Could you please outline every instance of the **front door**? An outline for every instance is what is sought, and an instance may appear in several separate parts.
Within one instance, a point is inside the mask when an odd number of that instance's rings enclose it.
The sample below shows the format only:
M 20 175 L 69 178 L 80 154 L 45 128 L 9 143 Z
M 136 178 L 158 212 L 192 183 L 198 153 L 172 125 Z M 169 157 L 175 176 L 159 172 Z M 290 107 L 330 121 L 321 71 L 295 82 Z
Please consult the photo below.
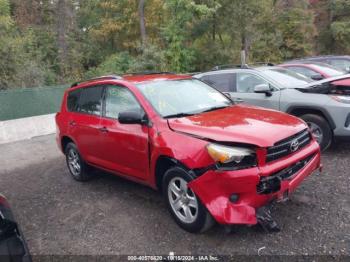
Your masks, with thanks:
M 118 120 L 119 113 L 126 111 L 143 110 L 139 103 L 133 95 L 130 90 L 122 86 L 111 85 L 106 87 L 104 102 L 104 112 L 101 120 L 102 132 L 100 141 L 101 145 L 104 149 L 103 166 L 108 169 L 126 175 L 133 176 L 140 179 L 146 180 L 149 172 L 149 143 L 148 126 L 139 124 L 120 124 Z
M 253 105 L 279 110 L 280 108 L 280 98 L 281 92 L 276 88 L 270 85 L 271 88 L 271 97 L 263 93 L 255 93 L 254 90 L 255 86 L 262 84 L 270 84 L 266 80 L 254 74 L 245 72 L 243 73 L 236 73 L 234 92 L 230 93 L 233 100 Z

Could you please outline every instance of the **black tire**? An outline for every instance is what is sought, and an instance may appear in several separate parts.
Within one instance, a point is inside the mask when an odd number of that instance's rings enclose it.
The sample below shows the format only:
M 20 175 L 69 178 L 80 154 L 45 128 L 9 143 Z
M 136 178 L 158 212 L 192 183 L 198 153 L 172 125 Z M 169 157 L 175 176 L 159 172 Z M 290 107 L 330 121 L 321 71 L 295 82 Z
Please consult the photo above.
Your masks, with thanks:
M 90 180 L 92 176 L 91 173 L 91 168 L 82 158 L 78 150 L 77 146 L 73 143 L 68 143 L 65 149 L 66 161 L 68 169 L 73 178 L 77 181 L 82 182 Z M 70 153 L 71 155 L 73 151 L 77 155 L 77 160 L 80 166 L 80 170 L 73 168 L 70 164 Z
M 180 227 L 189 232 L 194 233 L 204 232 L 210 228 L 214 225 L 215 221 L 196 195 L 188 188 L 188 194 L 191 194 L 191 197 L 197 200 L 198 207 L 195 220 L 192 222 L 184 222 L 175 212 L 170 202 L 170 197 L 168 193 L 168 189 L 171 182 L 177 179 L 181 179 L 186 181 L 186 184 L 192 180 L 191 175 L 187 171 L 180 167 L 173 167 L 168 170 L 164 175 L 162 183 L 163 194 L 169 211 L 176 222 Z
M 306 114 L 299 117 L 302 119 L 308 124 L 311 129 L 311 125 L 316 125 L 322 133 L 322 138 L 319 142 L 320 146 L 323 151 L 327 149 L 331 144 L 333 139 L 333 134 L 330 126 L 325 118 L 319 115 L 313 114 Z

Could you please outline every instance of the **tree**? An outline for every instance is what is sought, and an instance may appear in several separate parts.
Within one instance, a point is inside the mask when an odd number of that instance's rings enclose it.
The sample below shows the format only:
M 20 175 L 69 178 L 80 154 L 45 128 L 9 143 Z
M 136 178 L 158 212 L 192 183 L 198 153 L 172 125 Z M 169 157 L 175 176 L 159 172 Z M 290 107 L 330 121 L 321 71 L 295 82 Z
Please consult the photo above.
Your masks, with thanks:
M 212 10 L 205 4 L 197 4 L 193 1 L 189 0 L 165 0 L 163 8 L 164 8 L 165 16 L 168 17 L 166 24 L 162 29 L 162 34 L 165 41 L 165 56 L 166 62 L 170 71 L 180 72 L 184 72 L 189 70 L 193 70 L 194 67 L 192 63 L 194 59 L 194 49 L 187 44 L 191 42 L 190 38 L 193 27 L 193 22 L 195 18 L 206 16 L 210 14 Z
M 277 12 L 278 17 L 276 21 L 276 26 L 282 35 L 282 42 L 280 49 L 283 55 L 282 59 L 289 59 L 303 57 L 311 54 L 314 46 L 313 41 L 316 34 L 316 29 L 314 23 L 314 18 L 312 10 L 309 9 L 309 5 L 308 0 L 292 1 L 284 1 L 280 0 L 280 6 L 278 14 Z
M 330 6 L 331 18 L 330 31 L 332 39 L 332 44 L 333 44 L 330 48 L 335 52 L 344 54 L 348 54 L 350 51 L 349 43 L 350 41 L 350 2 L 346 0 L 332 0 Z
M 266 4 L 264 0 L 247 0 L 243 1 L 239 0 L 221 0 L 221 7 L 218 12 L 219 13 L 218 17 L 226 17 L 225 21 L 223 21 L 225 30 L 229 35 L 231 40 L 231 44 L 234 49 L 237 43 L 239 50 L 244 50 L 248 58 L 249 56 L 250 48 L 256 36 L 256 28 L 259 23 L 259 17 L 263 16 L 264 5 Z
M 145 0 L 139 0 L 139 4 L 138 8 L 139 12 L 140 24 L 141 40 L 142 46 L 143 48 L 146 44 L 147 34 L 146 34 L 145 17 Z

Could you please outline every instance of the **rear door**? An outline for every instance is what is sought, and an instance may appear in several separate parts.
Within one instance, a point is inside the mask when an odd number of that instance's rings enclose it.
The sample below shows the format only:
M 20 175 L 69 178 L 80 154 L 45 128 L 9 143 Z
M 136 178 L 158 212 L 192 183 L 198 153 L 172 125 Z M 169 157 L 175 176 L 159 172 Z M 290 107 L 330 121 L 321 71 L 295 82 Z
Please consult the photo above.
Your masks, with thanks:
M 237 72 L 235 76 L 235 82 L 233 88 L 234 92 L 230 95 L 237 101 L 243 102 L 249 104 L 269 108 L 279 110 L 280 106 L 280 98 L 281 92 L 267 81 L 261 77 L 255 74 L 248 72 Z M 255 86 L 259 85 L 264 84 L 270 85 L 271 91 L 271 96 L 261 93 L 255 93 L 254 90 Z
M 104 150 L 103 159 L 103 166 L 110 170 L 112 170 L 125 175 L 133 176 L 146 181 L 149 170 L 149 143 L 148 126 L 139 124 L 121 124 L 118 120 L 119 113 L 126 111 L 140 111 L 144 112 L 140 104 L 128 88 L 121 86 L 112 85 L 106 86 L 104 102 L 104 111 L 101 124 L 104 131 L 101 136 L 101 146 Z
M 215 74 L 203 76 L 201 79 L 203 81 L 220 91 L 224 93 L 227 93 L 235 91 L 233 89 L 235 78 L 234 80 L 235 74 L 233 73 L 224 73 L 222 74 Z
M 101 164 L 101 148 L 99 144 L 99 138 L 101 126 L 102 102 L 103 86 L 90 86 L 92 87 L 81 88 L 76 91 L 72 91 L 68 96 L 68 111 L 70 111 L 69 122 L 69 134 L 74 139 L 81 154 L 84 160 L 97 165 Z M 73 102 L 78 100 L 78 103 Z

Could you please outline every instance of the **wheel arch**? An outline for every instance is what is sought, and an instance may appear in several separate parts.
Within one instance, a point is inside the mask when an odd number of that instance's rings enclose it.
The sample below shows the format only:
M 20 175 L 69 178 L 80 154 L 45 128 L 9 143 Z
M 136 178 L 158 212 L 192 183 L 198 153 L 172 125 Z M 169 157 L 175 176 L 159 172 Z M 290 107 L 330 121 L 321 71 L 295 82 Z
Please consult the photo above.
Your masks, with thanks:
M 157 189 L 161 192 L 162 192 L 162 183 L 163 177 L 166 171 L 175 166 L 180 167 L 187 171 L 194 178 L 196 177 L 195 176 L 191 170 L 191 169 L 186 166 L 185 164 L 178 160 L 172 157 L 164 155 L 160 155 L 157 159 L 156 161 L 154 173 L 155 179 L 155 184 Z
M 61 141 L 61 147 L 63 152 L 65 152 L 66 147 L 69 143 L 73 142 L 72 143 L 76 144 L 75 142 L 71 137 L 67 136 L 62 136 Z
M 318 115 L 322 117 L 327 121 L 333 131 L 336 127 L 336 126 L 332 118 L 329 114 L 325 109 L 319 107 L 309 106 L 292 106 L 288 108 L 286 112 L 292 115 L 300 117 L 301 116 L 305 114 L 314 114 Z

